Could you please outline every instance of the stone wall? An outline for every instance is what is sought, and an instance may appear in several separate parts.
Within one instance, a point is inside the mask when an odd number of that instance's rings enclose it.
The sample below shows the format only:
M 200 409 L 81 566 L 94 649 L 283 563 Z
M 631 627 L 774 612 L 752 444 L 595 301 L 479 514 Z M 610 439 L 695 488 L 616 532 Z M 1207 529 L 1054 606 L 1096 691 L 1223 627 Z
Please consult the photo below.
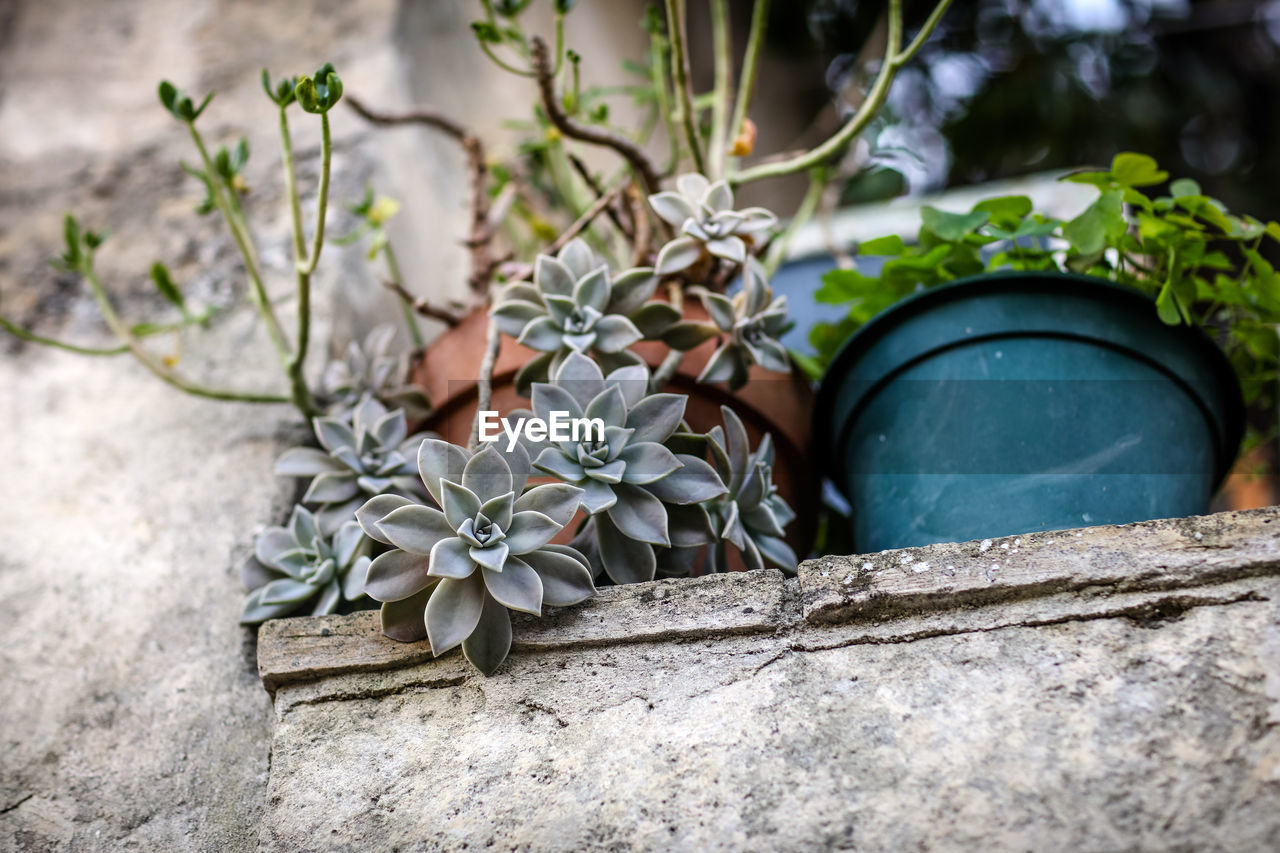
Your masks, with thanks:
M 260 838 L 264 849 L 636 849 L 1277 850 L 1280 835 L 1280 511 L 1272 509 L 808 561 L 793 580 L 771 571 L 607 589 L 585 605 L 518 623 L 514 652 L 496 675 L 485 679 L 454 652 L 434 661 L 423 644 L 399 645 L 380 636 L 373 614 L 273 621 L 260 632 L 259 667 L 275 703 L 272 763 Z

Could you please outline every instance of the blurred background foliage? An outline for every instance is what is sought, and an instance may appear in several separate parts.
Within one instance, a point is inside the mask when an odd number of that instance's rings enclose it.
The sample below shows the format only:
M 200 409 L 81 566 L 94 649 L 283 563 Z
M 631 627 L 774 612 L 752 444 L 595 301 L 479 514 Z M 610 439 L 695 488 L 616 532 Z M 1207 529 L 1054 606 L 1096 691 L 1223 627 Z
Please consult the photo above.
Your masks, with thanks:
M 883 199 L 905 191 L 922 192 L 1057 169 L 1106 164 L 1118 150 L 1149 153 L 1176 175 L 1196 178 L 1208 194 L 1266 220 L 1280 214 L 1280 157 L 1271 155 L 1280 127 L 1280 2 L 1217 0 L 956 0 L 929 44 L 895 84 L 887 110 L 870 135 L 866 165 L 842 190 L 845 203 Z M 776 51 L 794 55 L 817 49 L 825 66 L 827 92 L 846 90 L 858 72 L 858 50 L 874 38 L 883 3 L 866 0 L 806 0 L 804 28 L 796 26 L 794 5 L 776 9 Z M 908 20 L 927 14 L 928 3 L 908 3 Z

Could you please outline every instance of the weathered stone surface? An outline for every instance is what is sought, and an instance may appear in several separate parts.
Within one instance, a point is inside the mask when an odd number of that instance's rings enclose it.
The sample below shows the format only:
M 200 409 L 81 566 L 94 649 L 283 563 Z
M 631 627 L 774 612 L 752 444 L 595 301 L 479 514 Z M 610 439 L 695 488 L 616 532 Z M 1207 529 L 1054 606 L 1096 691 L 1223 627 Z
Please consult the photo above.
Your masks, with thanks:
M 854 557 L 830 557 L 808 561 L 800 567 L 804 617 L 811 622 L 833 622 L 1037 596 L 1061 592 L 1107 588 L 1117 592 L 1177 589 L 1245 576 L 1280 573 L 1280 526 L 1272 509 L 1166 521 L 1029 534 L 955 544 L 946 544 Z
M 516 651 L 627 643 L 712 635 L 720 636 L 774 630 L 783 623 L 784 582 L 781 572 L 768 571 L 605 588 L 582 606 L 550 610 L 540 619 L 526 614 L 513 614 L 514 632 L 513 647 Z M 274 620 L 263 625 L 259 634 L 259 672 L 269 691 L 283 684 L 341 674 L 399 667 L 432 660 L 428 642 L 400 643 L 382 636 L 377 611 L 349 615 Z
M 1130 849 L 1271 850 L 1280 844 L 1280 581 L 1274 574 L 1273 528 L 1280 512 L 1264 511 L 1069 532 L 1016 546 L 1027 571 L 982 596 L 942 593 L 956 578 L 925 572 L 876 576 L 878 606 L 866 607 L 822 561 L 808 564 L 752 633 L 724 636 L 653 632 L 649 641 L 517 648 L 496 676 L 480 677 L 457 654 L 405 667 L 282 684 L 277 691 L 272 770 L 261 834 L 263 849 L 679 849 Z M 295 645 L 308 631 L 303 619 L 280 642 Z M 366 647 L 364 634 L 343 635 L 340 645 Z M 904 551 L 875 558 L 900 567 Z M 633 622 L 646 615 L 641 587 Z

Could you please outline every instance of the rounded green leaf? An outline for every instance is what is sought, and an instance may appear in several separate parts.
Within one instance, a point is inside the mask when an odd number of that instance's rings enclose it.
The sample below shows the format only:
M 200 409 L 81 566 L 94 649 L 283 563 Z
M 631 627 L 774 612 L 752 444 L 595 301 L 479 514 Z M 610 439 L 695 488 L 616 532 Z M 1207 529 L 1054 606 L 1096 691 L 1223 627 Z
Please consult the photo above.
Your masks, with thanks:
M 426 606 L 425 617 L 428 635 L 433 655 L 438 656 L 458 645 L 472 633 L 478 624 L 484 604 L 484 582 L 478 572 L 465 579 L 445 578 L 439 581 Z
M 420 592 L 433 582 L 429 575 L 430 559 L 426 557 L 394 549 L 378 556 L 369 565 L 364 584 L 364 592 L 375 600 L 385 602 L 402 600 Z
M 509 654 L 512 638 L 510 618 L 507 610 L 486 593 L 480 619 L 475 629 L 462 644 L 463 652 L 468 661 L 486 676 L 491 675 Z
M 485 586 L 491 596 L 507 608 L 540 616 L 543 599 L 543 586 L 538 574 L 526 563 L 518 557 L 510 557 L 501 572 L 486 568 L 482 570 Z

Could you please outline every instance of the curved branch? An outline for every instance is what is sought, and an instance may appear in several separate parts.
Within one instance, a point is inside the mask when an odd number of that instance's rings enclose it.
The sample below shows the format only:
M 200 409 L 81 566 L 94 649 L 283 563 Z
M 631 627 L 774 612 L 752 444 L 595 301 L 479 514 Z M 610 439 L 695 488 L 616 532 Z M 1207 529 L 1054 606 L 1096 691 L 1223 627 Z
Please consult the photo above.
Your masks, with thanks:
M 470 234 L 465 242 L 471 253 L 471 272 L 468 284 L 476 294 L 485 294 L 499 264 L 493 257 L 491 249 L 494 231 L 489 222 L 489 199 L 485 184 L 487 173 L 486 153 L 481 139 L 456 120 L 434 110 L 424 108 L 396 114 L 382 112 L 370 108 L 353 95 L 348 94 L 342 99 L 366 120 L 375 125 L 392 126 L 407 124 L 421 124 L 442 132 L 457 141 L 466 155 L 472 183 Z
M 660 192 L 660 183 L 655 167 L 639 146 L 630 139 L 606 129 L 583 125 L 570 118 L 564 111 L 555 93 L 553 68 L 546 43 L 538 36 L 532 38 L 532 60 L 544 108 L 551 123 L 564 135 L 571 138 L 612 149 L 626 160 L 640 177 L 649 193 Z
M 782 162 L 758 165 L 727 178 L 733 186 L 737 186 L 763 179 L 793 174 L 820 166 L 842 153 L 875 117 L 887 98 L 892 83 L 900 69 L 918 52 L 938 23 L 952 0 L 939 0 L 918 34 L 905 49 L 899 49 L 901 42 L 902 16 L 900 0 L 891 0 L 888 13 L 888 37 L 879 72 L 867 96 L 852 118 L 822 144 L 805 154 Z

